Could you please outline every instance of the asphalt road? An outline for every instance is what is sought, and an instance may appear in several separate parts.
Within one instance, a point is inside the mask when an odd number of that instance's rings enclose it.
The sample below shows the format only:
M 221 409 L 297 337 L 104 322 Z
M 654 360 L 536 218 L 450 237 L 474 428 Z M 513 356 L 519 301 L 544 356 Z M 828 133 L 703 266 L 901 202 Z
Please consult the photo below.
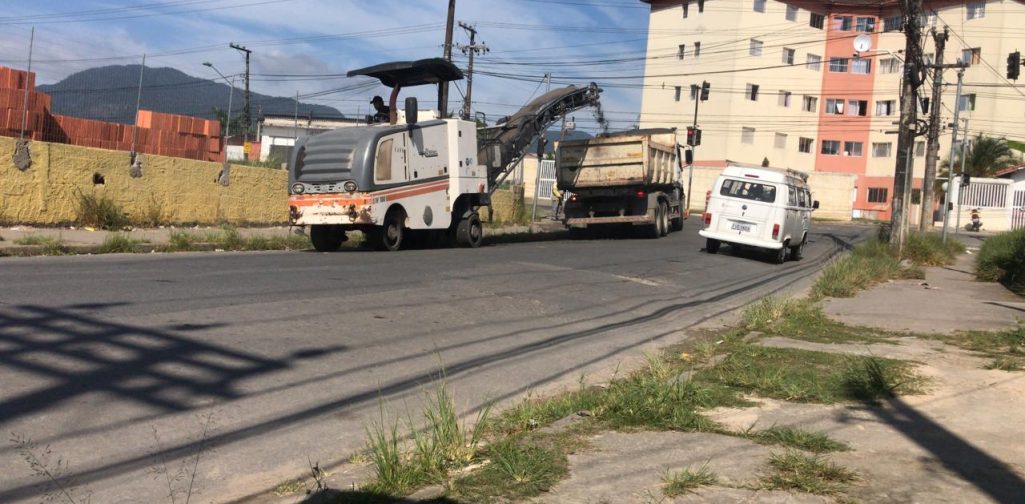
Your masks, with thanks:
M 459 407 L 467 412 L 489 400 L 514 401 L 530 391 L 575 383 L 580 377 L 606 373 L 622 360 L 683 338 L 687 329 L 722 316 L 765 294 L 805 287 L 828 259 L 870 233 L 868 226 L 817 225 L 803 261 L 776 265 L 752 254 L 706 254 L 692 223 L 684 231 L 660 240 L 558 241 L 388 253 L 353 251 L 334 253 L 197 253 L 48 258 L 0 259 L 0 430 L 50 446 L 52 467 L 58 457 L 70 463 L 79 497 L 91 492 L 93 503 L 169 502 L 161 467 L 176 475 L 183 460 L 201 453 L 192 502 L 220 502 L 256 493 L 304 472 L 309 459 L 330 465 L 364 446 L 364 423 L 381 415 L 412 412 L 443 366 Z M 0 502 L 38 502 L 48 491 L 12 443 L 0 445 Z M 186 488 L 187 478 L 172 485 Z

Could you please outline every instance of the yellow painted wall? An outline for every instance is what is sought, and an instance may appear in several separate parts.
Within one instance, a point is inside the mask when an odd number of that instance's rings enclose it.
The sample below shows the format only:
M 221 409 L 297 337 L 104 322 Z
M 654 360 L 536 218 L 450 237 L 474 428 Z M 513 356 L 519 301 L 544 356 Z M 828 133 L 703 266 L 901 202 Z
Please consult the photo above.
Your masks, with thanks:
M 125 152 L 40 142 L 31 142 L 32 166 L 25 172 L 19 171 L 12 162 L 15 139 L 0 136 L 0 222 L 51 225 L 77 221 L 80 194 L 91 194 L 112 199 L 133 219 L 144 219 L 154 211 L 159 211 L 164 222 L 180 224 L 259 223 L 281 223 L 287 221 L 287 173 L 282 170 L 232 165 L 231 182 L 226 188 L 215 181 L 222 167 L 217 163 L 142 154 L 143 177 L 133 179 L 129 174 L 129 154 Z M 100 174 L 106 182 L 102 185 L 93 184 L 93 174 Z

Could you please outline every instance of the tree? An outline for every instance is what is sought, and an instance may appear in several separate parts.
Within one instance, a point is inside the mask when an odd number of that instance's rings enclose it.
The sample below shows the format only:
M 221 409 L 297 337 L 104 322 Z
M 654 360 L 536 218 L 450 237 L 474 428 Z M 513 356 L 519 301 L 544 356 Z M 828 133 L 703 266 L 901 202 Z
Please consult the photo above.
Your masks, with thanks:
M 220 121 L 221 127 L 220 135 L 224 138 L 226 129 L 228 125 L 226 112 L 218 107 L 213 106 L 212 111 L 215 116 L 216 120 Z M 243 134 L 244 124 L 241 115 L 236 115 L 231 121 L 230 126 L 230 131 L 234 137 Z
M 986 178 L 992 177 L 1001 170 L 1016 163 L 1021 162 L 1021 158 L 1008 144 L 1006 138 L 989 137 L 979 133 L 969 142 L 965 149 L 964 169 L 970 176 Z M 951 165 L 949 158 L 941 162 L 941 171 L 936 181 L 935 192 L 941 192 L 942 183 L 946 181 Z M 961 171 L 961 159 L 960 152 L 955 152 L 954 161 L 954 173 L 958 175 Z

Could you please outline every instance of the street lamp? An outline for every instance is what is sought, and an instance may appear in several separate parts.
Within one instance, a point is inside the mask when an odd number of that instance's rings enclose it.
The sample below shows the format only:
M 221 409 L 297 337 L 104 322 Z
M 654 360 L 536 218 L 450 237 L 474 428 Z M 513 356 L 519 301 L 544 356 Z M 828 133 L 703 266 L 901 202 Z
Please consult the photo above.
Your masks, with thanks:
M 230 81 L 210 62 L 203 62 L 202 64 L 212 69 L 223 79 L 228 83 L 230 87 L 225 129 L 225 160 L 227 160 L 227 143 L 230 137 L 230 125 L 232 102 L 234 87 L 234 75 Z

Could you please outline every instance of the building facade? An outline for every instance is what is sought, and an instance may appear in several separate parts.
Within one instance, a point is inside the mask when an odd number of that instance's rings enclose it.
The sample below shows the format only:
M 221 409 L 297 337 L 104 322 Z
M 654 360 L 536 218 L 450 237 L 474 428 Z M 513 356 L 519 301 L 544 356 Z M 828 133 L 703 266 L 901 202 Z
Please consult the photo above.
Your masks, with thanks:
M 708 100 L 700 103 L 697 123 L 702 130 L 702 142 L 695 152 L 698 165 L 723 166 L 729 160 L 821 172 L 856 174 L 858 186 L 852 192 L 853 218 L 889 219 L 893 189 L 905 40 L 898 1 L 857 1 L 816 2 L 759 0 L 641 0 L 651 6 L 640 127 L 687 127 L 693 122 L 696 94 L 691 87 L 706 81 L 711 85 Z M 1025 141 L 1025 89 L 1014 88 L 1005 78 L 1007 53 L 1025 48 L 1025 31 L 1016 26 L 1025 15 L 1023 2 L 1001 0 L 957 2 L 926 1 L 923 30 L 950 28 L 942 62 L 953 63 L 960 59 L 967 63 L 961 100 L 956 98 L 956 69 L 944 71 L 939 160 L 949 158 L 954 107 L 960 107 L 970 133 Z M 915 202 L 920 194 L 926 154 L 925 136 L 916 138 L 913 154 Z M 922 42 L 927 62 L 935 59 L 932 35 Z M 853 42 L 864 34 L 870 43 L 868 50 L 856 51 Z M 922 97 L 931 96 L 931 79 L 919 89 Z

